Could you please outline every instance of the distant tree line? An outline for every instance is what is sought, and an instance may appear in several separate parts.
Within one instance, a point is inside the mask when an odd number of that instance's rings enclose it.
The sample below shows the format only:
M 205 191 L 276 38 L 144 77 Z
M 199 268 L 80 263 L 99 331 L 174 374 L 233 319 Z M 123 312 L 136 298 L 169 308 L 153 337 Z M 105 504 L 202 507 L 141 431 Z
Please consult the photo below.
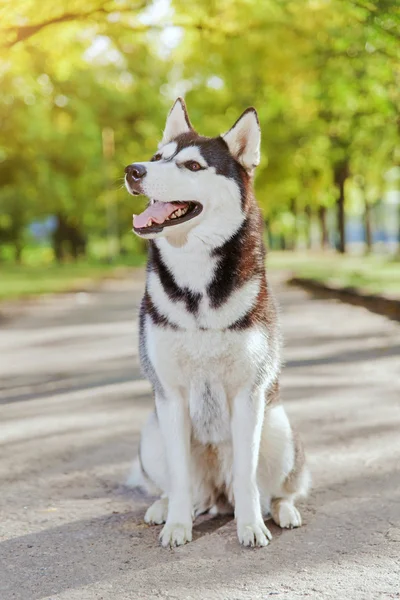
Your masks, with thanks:
M 71 11 L 69 2 L 39 4 L 24 0 L 15 0 L 2 6 L 0 77 L 0 244 L 13 246 L 15 260 L 20 260 L 30 222 L 55 214 L 58 226 L 51 239 L 57 261 L 86 254 L 90 238 L 112 236 L 120 239 L 115 248 L 124 248 L 120 238 L 129 233 L 132 212 L 137 212 L 137 203 L 120 190 L 124 165 L 130 160 L 151 156 L 160 137 L 166 112 L 174 96 L 184 93 L 194 125 L 204 134 L 214 135 L 227 129 L 243 108 L 253 104 L 258 108 L 263 134 L 262 161 L 256 176 L 256 189 L 274 245 L 293 249 L 300 234 L 309 245 L 311 224 L 318 228 L 321 249 L 329 244 L 327 216 L 335 211 L 336 250 L 346 252 L 346 217 L 354 209 L 363 214 L 367 251 L 372 245 L 371 210 L 389 187 L 399 185 L 385 179 L 385 173 L 400 165 L 400 7 L 398 2 L 353 0 L 298 2 L 286 0 L 231 0 L 221 3 L 208 0 L 197 4 L 174 0 L 164 14 L 158 14 L 157 3 L 99 0 Z M 113 128 L 114 147 L 111 154 L 104 150 L 104 131 Z

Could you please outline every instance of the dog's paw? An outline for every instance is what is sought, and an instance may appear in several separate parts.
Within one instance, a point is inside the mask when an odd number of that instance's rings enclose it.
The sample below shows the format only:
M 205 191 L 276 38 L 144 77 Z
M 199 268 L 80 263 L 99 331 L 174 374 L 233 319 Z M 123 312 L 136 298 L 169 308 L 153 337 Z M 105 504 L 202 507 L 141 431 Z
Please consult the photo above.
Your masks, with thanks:
M 163 528 L 160 535 L 160 542 L 163 547 L 173 547 L 182 545 L 192 540 L 192 523 L 169 523 L 167 522 Z
M 259 547 L 267 546 L 272 537 L 270 532 L 263 522 L 264 521 L 261 521 L 250 524 L 246 524 L 238 523 L 237 530 L 239 542 L 244 546 Z
M 145 514 L 144 521 L 149 524 L 160 524 L 165 523 L 167 517 L 168 507 L 168 498 L 161 498 L 154 502 L 147 510 Z
M 292 503 L 288 502 L 281 502 L 279 508 L 277 519 L 277 524 L 282 528 L 293 528 L 302 526 L 302 521 L 300 513 L 296 507 Z

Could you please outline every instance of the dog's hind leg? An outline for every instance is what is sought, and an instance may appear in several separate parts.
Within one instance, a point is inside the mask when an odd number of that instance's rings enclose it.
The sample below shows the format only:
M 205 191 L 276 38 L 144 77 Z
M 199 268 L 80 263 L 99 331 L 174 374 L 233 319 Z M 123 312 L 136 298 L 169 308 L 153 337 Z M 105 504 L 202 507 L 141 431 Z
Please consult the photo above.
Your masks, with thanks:
M 135 475 L 131 482 L 143 488 L 149 493 L 153 495 L 163 495 L 151 505 L 146 512 L 144 519 L 147 524 L 163 524 L 166 520 L 168 509 L 168 499 L 166 493 L 168 487 L 167 472 L 167 468 L 163 443 L 156 413 L 154 411 L 149 417 L 142 431 L 138 457 L 134 469 Z
M 279 496 L 273 498 L 271 504 L 271 515 L 276 524 L 283 528 L 294 528 L 302 525 L 302 520 L 301 515 L 295 504 L 296 499 L 307 496 L 311 481 L 310 475 L 307 467 L 305 463 L 303 447 L 300 439 L 295 432 L 292 432 L 293 438 L 293 447 L 294 455 L 293 466 L 290 472 L 286 477 L 282 485 Z
M 300 527 L 302 524 L 301 514 L 294 504 L 294 500 L 290 498 L 277 498 L 272 500 L 271 507 L 271 515 L 275 523 L 282 528 L 291 528 Z
M 145 522 L 149 524 L 153 524 L 157 525 L 165 523 L 167 517 L 168 511 L 168 499 L 166 495 L 162 495 L 160 499 L 156 500 L 147 510 L 144 518 Z
M 299 527 L 302 523 L 301 515 L 295 505 L 295 499 L 306 496 L 310 485 L 310 476 L 305 461 L 303 448 L 300 439 L 292 429 L 282 405 L 277 404 L 266 410 L 260 454 L 258 473 L 258 480 L 264 513 L 269 512 L 276 524 L 283 528 Z
M 166 521 L 168 510 L 168 499 L 166 493 L 168 486 L 168 474 L 163 443 L 156 413 L 152 412 L 143 428 L 140 441 L 138 457 L 135 461 L 128 483 L 133 486 L 139 486 L 153 496 L 162 495 L 147 510 L 144 519 L 146 523 L 158 525 Z
M 167 471 L 163 445 L 162 441 L 156 413 L 154 411 L 150 415 L 142 431 L 138 454 L 133 464 L 127 483 L 131 487 L 138 487 L 143 489 L 152 496 L 161 495 L 161 497 L 152 504 L 146 512 L 144 519 L 146 523 L 153 524 L 161 524 L 165 522 L 168 510 L 168 500 L 166 492 L 167 486 Z
M 168 491 L 168 474 L 164 446 L 160 430 L 156 412 L 154 411 L 149 417 L 142 430 L 138 456 L 142 477 L 141 487 L 153 495 L 164 494 Z

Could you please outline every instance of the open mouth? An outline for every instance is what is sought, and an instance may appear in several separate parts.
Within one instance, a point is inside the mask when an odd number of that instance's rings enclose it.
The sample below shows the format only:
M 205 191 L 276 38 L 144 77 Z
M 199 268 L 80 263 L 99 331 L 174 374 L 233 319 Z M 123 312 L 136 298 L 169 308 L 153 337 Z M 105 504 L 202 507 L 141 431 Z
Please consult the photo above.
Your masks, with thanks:
M 166 227 L 174 226 L 190 220 L 200 214 L 204 207 L 200 203 L 192 201 L 182 202 L 178 201 L 168 202 L 162 202 L 155 200 L 150 200 L 150 203 L 143 213 L 134 216 L 133 221 L 133 228 L 136 233 L 142 234 L 159 233 Z

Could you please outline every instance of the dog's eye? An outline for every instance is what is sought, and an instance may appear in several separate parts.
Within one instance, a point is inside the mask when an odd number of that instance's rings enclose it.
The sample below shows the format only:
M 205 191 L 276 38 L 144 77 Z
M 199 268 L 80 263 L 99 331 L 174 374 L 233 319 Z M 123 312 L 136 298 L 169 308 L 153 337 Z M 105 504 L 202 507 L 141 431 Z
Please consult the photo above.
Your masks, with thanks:
M 150 162 L 153 162 L 161 160 L 162 156 L 160 153 L 158 153 L 156 154 L 152 157 Z
M 204 168 L 196 161 L 192 160 L 184 163 L 184 166 L 188 169 L 192 171 L 198 171 Z

